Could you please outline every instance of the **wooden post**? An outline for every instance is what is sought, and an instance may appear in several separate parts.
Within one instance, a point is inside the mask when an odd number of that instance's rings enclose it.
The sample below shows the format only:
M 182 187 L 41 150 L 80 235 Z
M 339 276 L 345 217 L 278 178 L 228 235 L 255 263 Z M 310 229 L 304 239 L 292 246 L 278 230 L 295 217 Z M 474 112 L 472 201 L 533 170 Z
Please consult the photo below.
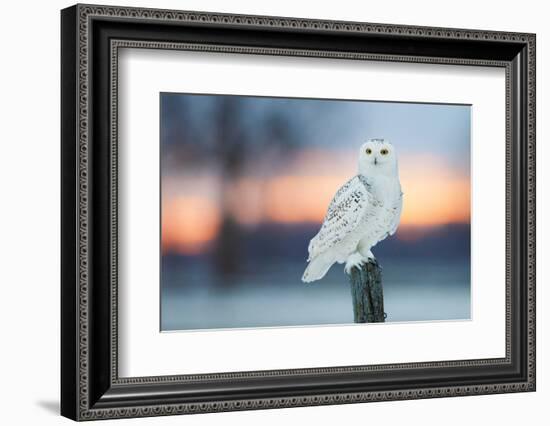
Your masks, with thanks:
M 361 269 L 353 268 L 349 276 L 351 287 L 352 298 L 354 318 L 354 323 L 384 322 L 386 317 L 384 307 L 381 268 L 376 260 L 368 260 L 370 261 L 362 265 Z

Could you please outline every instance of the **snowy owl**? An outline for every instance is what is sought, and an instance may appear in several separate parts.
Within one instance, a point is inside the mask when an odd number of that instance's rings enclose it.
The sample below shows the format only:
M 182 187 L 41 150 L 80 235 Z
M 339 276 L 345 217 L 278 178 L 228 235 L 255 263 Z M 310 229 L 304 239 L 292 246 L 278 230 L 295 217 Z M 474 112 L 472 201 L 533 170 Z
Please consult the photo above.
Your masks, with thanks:
M 385 139 L 370 139 L 360 147 L 358 163 L 358 173 L 338 190 L 330 204 L 320 231 L 309 243 L 308 264 L 301 281 L 310 282 L 321 279 L 335 262 L 345 263 L 345 272 L 349 274 L 354 267 L 359 268 L 370 259 L 374 259 L 371 249 L 379 242 L 396 232 L 400 220 L 402 205 L 402 193 L 399 179 L 397 158 L 395 148 Z

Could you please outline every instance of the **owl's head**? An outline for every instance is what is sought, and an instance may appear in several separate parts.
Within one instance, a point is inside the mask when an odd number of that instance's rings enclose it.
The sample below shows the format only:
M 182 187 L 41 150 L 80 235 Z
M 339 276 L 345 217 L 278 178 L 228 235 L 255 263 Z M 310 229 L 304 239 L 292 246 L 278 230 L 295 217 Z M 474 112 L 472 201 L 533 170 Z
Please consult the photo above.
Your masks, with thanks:
M 362 145 L 359 152 L 359 172 L 365 176 L 384 173 L 395 173 L 397 170 L 397 155 L 395 149 L 391 143 L 384 139 L 370 139 Z

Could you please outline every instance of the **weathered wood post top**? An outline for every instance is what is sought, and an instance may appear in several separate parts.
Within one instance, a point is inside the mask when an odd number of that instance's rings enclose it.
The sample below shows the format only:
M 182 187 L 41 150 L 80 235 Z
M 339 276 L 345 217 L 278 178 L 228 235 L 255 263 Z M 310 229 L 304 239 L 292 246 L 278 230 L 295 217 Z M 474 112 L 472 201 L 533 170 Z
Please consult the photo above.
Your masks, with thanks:
M 355 323 L 385 322 L 386 314 L 384 310 L 384 305 L 382 281 L 382 269 L 376 259 L 372 259 L 358 268 L 352 268 L 351 272 L 348 276 L 350 281 L 353 307 L 354 319 Z

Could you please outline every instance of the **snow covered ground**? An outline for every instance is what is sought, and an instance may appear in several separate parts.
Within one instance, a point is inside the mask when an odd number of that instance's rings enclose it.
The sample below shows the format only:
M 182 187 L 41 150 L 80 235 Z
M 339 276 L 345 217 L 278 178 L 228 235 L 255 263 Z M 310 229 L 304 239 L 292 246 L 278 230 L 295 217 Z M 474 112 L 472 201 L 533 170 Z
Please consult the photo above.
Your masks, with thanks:
M 205 268 L 187 265 L 172 265 L 164 270 L 161 297 L 161 327 L 162 331 L 222 328 L 298 326 L 353 323 L 350 287 L 341 265 L 334 265 L 325 278 L 311 284 L 304 284 L 300 280 L 304 265 L 300 264 L 274 262 L 263 267 L 256 266 L 252 272 L 240 274 L 228 282 L 226 277 L 223 283 Z M 470 270 L 468 260 L 438 260 L 432 263 L 385 259 L 380 259 L 383 266 L 383 278 L 385 305 L 388 322 L 452 320 L 470 319 Z

